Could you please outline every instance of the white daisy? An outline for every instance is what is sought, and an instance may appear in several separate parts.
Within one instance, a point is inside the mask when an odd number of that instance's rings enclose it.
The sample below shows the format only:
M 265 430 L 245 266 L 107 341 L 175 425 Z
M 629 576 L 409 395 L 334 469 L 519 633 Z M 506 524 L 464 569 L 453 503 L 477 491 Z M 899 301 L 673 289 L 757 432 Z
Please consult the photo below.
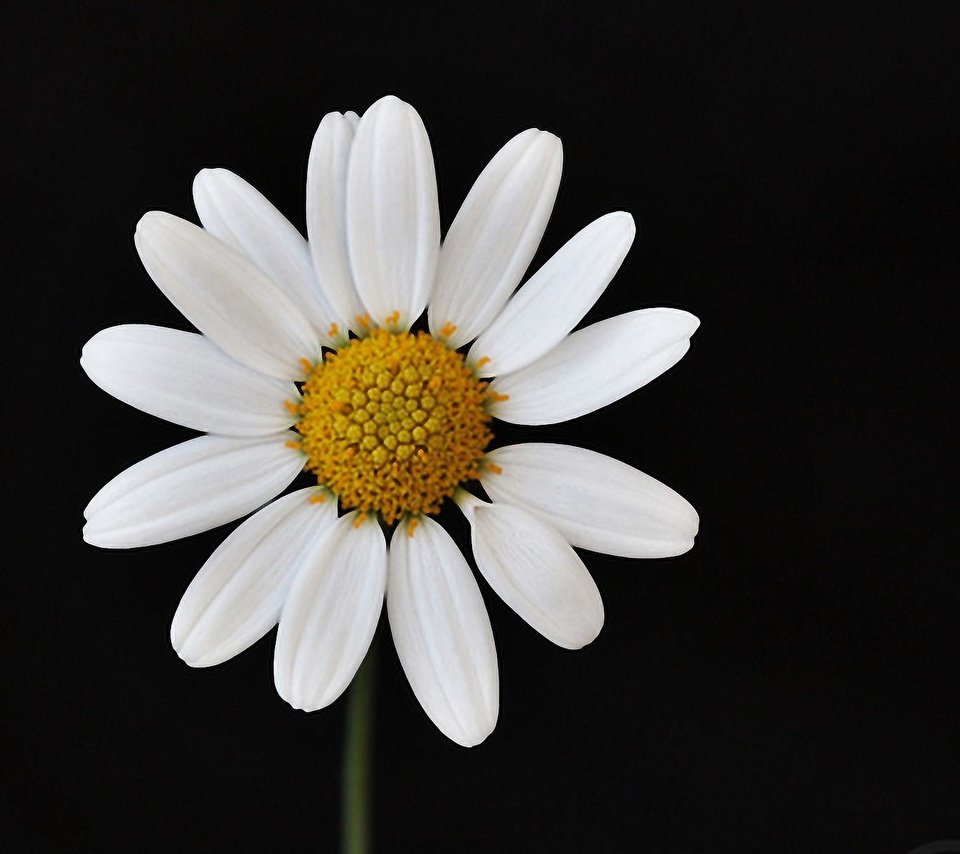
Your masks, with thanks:
M 295 708 L 314 711 L 333 702 L 351 682 L 375 633 L 384 599 L 398 656 L 421 705 L 443 733 L 461 745 L 479 744 L 495 727 L 499 703 L 497 656 L 491 627 L 475 577 L 451 537 L 430 517 L 451 497 L 469 520 L 476 565 L 493 590 L 532 627 L 560 646 L 577 649 L 595 639 L 604 620 L 600 594 L 574 547 L 629 557 L 664 557 L 688 551 L 698 528 L 698 514 L 677 492 L 623 463 L 577 446 L 530 443 L 489 449 L 493 418 L 526 426 L 563 422 L 607 405 L 654 379 L 682 358 L 699 321 L 687 312 L 665 308 L 632 311 L 571 333 L 616 273 L 635 236 L 631 215 L 613 212 L 584 227 L 514 293 L 537 248 L 556 197 L 563 162 L 560 140 L 534 128 L 512 138 L 479 175 L 441 245 L 434 162 L 428 137 L 417 111 L 394 97 L 385 97 L 363 114 L 325 115 L 314 138 L 307 174 L 307 240 L 256 190 L 228 170 L 203 170 L 194 181 L 194 198 L 203 229 L 168 213 L 148 212 L 137 226 L 135 245 L 153 281 L 201 334 L 142 325 L 110 327 L 88 341 L 80 361 L 93 382 L 119 399 L 151 414 L 208 434 L 159 452 L 115 476 L 86 507 L 85 541 L 111 549 L 169 542 L 230 522 L 263 507 L 229 535 L 188 586 L 172 623 L 172 645 L 187 664 L 201 668 L 223 662 L 253 644 L 279 622 L 274 669 L 277 692 Z M 305 467 L 317 484 L 277 498 Z M 429 331 L 410 331 L 426 307 Z M 491 503 L 464 488 L 479 480 Z M 383 527 L 395 524 L 389 548 Z

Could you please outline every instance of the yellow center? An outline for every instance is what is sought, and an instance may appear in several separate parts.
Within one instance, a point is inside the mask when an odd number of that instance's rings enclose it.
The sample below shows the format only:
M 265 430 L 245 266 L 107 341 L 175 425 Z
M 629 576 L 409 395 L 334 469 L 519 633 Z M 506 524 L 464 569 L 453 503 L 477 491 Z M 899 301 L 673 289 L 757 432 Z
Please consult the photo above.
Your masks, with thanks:
M 485 382 L 478 381 L 459 353 L 426 333 L 393 333 L 378 327 L 363 339 L 351 340 L 340 352 L 327 354 L 311 371 L 302 389 L 303 399 L 297 408 L 302 451 L 308 456 L 307 468 L 317 475 L 318 481 L 338 496 L 344 508 L 378 512 L 389 525 L 406 514 L 436 513 L 461 482 L 477 478 L 484 451 L 492 437 L 485 402 L 494 398 Z

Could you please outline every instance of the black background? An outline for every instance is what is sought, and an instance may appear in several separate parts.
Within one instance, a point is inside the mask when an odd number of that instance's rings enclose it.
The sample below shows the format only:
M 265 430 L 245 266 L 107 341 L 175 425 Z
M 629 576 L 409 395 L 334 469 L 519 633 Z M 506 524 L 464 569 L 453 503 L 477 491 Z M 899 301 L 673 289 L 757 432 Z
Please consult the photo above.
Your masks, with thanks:
M 272 635 L 225 666 L 190 671 L 169 647 L 168 625 L 183 590 L 226 530 L 132 553 L 97 550 L 80 542 L 81 508 L 101 484 L 127 465 L 190 434 L 114 402 L 85 379 L 76 361 L 83 342 L 102 327 L 131 321 L 185 326 L 141 268 L 131 242 L 136 219 L 154 207 L 192 218 L 191 177 L 203 166 L 227 166 L 249 179 L 302 229 L 306 152 L 325 111 L 364 108 L 389 91 L 413 103 L 425 118 L 437 161 L 443 224 L 448 224 L 475 176 L 506 138 L 532 125 L 562 136 L 566 162 L 558 204 L 534 268 L 590 219 L 615 208 L 635 214 L 640 237 L 617 278 L 586 320 L 654 304 L 687 308 L 703 319 L 689 355 L 663 378 L 607 409 L 566 425 L 522 432 L 523 437 L 582 444 L 619 457 L 674 486 L 697 506 L 703 522 L 695 550 L 679 559 L 639 562 L 585 555 L 604 597 L 608 620 L 598 641 L 576 654 L 550 646 L 483 587 L 500 649 L 501 722 L 484 746 L 467 751 L 444 739 L 421 712 L 382 636 L 377 720 L 376 839 L 380 851 L 891 852 L 960 833 L 956 420 L 955 416 L 960 134 L 956 21 L 948 4 L 622 3 L 378 7 L 362 4 L 34 4 L 7 11 L 4 188 L 8 211 L 4 279 L 6 532 L 1 630 L 4 653 L 6 851 L 335 850 L 343 702 L 310 716 L 290 710 L 271 686 Z

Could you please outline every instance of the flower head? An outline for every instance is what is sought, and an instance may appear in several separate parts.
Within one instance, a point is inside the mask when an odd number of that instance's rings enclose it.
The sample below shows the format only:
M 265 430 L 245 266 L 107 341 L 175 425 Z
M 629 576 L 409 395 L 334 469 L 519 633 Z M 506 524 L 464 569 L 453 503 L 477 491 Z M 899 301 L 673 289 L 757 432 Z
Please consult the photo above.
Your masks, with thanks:
M 616 273 L 634 238 L 634 222 L 626 212 L 609 213 L 583 228 L 517 290 L 544 232 L 560 183 L 561 141 L 545 131 L 526 130 L 505 144 L 477 179 L 441 245 L 436 181 L 429 139 L 417 111 L 394 97 L 385 97 L 359 118 L 353 113 L 325 115 L 313 141 L 307 176 L 307 240 L 254 188 L 226 169 L 203 170 L 193 186 L 201 227 L 156 211 L 141 218 L 134 242 L 151 278 L 201 334 L 140 325 L 106 328 L 87 343 L 80 362 L 93 381 L 119 399 L 152 414 L 208 434 L 155 454 L 114 477 L 87 505 L 84 538 L 95 546 L 126 548 L 171 541 L 253 514 L 216 549 L 185 592 L 170 629 L 173 645 L 187 664 L 200 667 L 221 663 L 251 645 L 278 623 L 274 671 L 277 690 L 294 707 L 314 711 L 334 701 L 348 685 L 369 648 L 385 598 L 395 647 L 414 692 L 435 725 L 460 745 L 478 744 L 494 729 L 499 709 L 497 657 L 491 627 L 474 575 L 453 540 L 432 517 L 451 498 L 469 521 L 476 566 L 495 592 L 538 632 L 563 647 L 578 648 L 596 638 L 604 620 L 599 592 L 574 547 L 631 557 L 673 556 L 690 549 L 699 523 L 694 509 L 673 490 L 623 463 L 585 449 L 539 442 L 491 448 L 497 420 L 530 425 L 563 422 L 611 403 L 655 378 L 682 358 L 699 321 L 687 312 L 662 308 L 630 312 L 572 332 Z M 276 499 L 305 468 L 313 483 Z M 427 309 L 427 330 L 411 328 Z M 477 498 L 477 481 L 491 500 Z

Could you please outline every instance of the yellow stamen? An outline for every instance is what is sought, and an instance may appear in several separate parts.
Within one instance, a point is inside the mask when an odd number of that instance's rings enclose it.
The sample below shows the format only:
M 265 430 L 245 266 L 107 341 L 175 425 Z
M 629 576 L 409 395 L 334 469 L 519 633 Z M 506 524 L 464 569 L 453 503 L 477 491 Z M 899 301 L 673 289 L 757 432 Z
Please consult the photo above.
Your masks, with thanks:
M 395 309 L 385 320 L 385 324 L 389 325 L 398 323 L 400 319 L 400 311 Z
M 299 405 L 293 401 L 289 400 L 284 400 L 284 406 L 292 416 L 299 416 Z
M 329 327 L 328 332 L 328 337 L 335 339 L 339 334 L 339 327 L 336 322 L 332 322 Z
M 309 498 L 309 503 L 314 504 L 324 503 L 327 500 L 325 494 L 321 493 L 316 493 Z
M 502 467 L 494 463 L 488 461 L 483 464 L 484 471 L 485 470 L 498 475 L 502 473 Z
M 297 429 L 302 434 L 301 449 L 308 457 L 307 468 L 339 499 L 344 509 L 378 513 L 388 525 L 405 516 L 436 513 L 461 483 L 479 477 L 483 453 L 492 438 L 489 428 L 491 417 L 484 405 L 491 395 L 485 383 L 478 382 L 460 354 L 426 333 L 392 333 L 380 326 L 340 351 L 336 359 L 328 353 L 303 384 Z
M 367 312 L 363 314 L 360 314 L 355 317 L 356 322 L 361 328 L 365 330 L 369 329 L 371 322 L 370 316 Z
M 476 366 L 477 368 L 481 368 L 488 364 L 491 360 L 489 356 L 483 356 L 477 361 Z
M 302 450 L 301 442 L 297 440 L 289 440 L 284 443 L 285 447 L 296 450 Z
M 457 325 L 453 323 L 448 321 L 442 327 L 439 332 L 439 338 L 447 338 L 451 336 L 458 329 Z
M 299 358 L 298 363 L 302 369 L 305 375 L 309 375 L 314 369 L 314 363 L 306 358 Z
M 506 401 L 510 399 L 509 395 L 501 394 L 491 390 L 487 390 L 486 395 L 488 399 L 497 402 L 501 402 Z
M 415 530 L 419 524 L 419 519 L 413 518 L 408 522 L 407 527 L 407 535 L 409 538 L 413 538 Z

